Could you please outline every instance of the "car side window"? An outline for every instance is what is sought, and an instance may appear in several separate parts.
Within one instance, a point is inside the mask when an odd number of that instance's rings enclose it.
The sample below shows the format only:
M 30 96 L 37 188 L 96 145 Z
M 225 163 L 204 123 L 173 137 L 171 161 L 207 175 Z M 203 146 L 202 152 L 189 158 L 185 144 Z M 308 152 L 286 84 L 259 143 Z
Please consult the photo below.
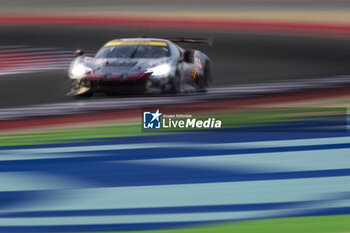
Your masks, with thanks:
M 174 56 L 179 57 L 181 56 L 179 48 L 175 45 L 171 43 L 169 43 L 169 47 L 171 51 L 171 54 Z

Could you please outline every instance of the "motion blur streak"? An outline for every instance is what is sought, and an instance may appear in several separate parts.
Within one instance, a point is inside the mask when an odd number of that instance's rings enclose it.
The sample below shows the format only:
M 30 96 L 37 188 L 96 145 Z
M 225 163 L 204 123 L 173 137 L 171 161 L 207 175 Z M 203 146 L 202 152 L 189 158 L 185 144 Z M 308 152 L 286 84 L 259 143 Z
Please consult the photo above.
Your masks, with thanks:
M 157 135 L 124 136 L 132 133 L 140 135 L 139 120 L 140 114 L 134 115 L 135 121 L 125 112 L 112 123 L 113 127 L 105 127 L 111 118 L 98 118 L 90 119 L 89 126 L 82 131 L 77 121 L 70 122 L 69 129 L 56 118 L 49 133 L 44 133 L 45 125 L 27 125 L 27 129 L 18 128 L 11 134 L 2 134 L 2 147 L 0 151 L 0 172 L 2 179 L 8 181 L 0 183 L 0 197 L 6 204 L 0 209 L 0 230 L 6 232 L 63 232 L 138 230 L 154 230 L 230 221 L 279 218 L 350 214 L 350 189 L 347 185 L 350 181 L 350 163 L 347 158 L 350 148 L 350 134 L 346 131 L 318 131 L 267 133 L 269 126 L 263 132 L 227 131 L 198 132 Z M 271 100 L 260 107 L 278 103 L 282 106 L 294 104 L 301 100 L 290 99 L 281 103 Z M 311 98 L 311 106 L 325 106 L 321 99 Z M 91 114 L 79 114 L 80 119 Z M 20 122 L 25 120 L 16 119 L 19 125 L 26 126 Z M 223 114 L 222 108 L 215 111 Z M 338 228 L 332 227 L 329 233 Z M 216 101 L 216 105 L 225 106 Z M 265 116 L 257 119 L 269 119 Z
M 0 57 L 1 61 L 0 66 L 0 75 L 5 75 L 19 73 L 25 73 L 39 71 L 43 70 L 62 69 L 62 68 L 66 69 L 73 58 L 72 52 L 68 51 L 60 51 L 56 49 L 50 48 L 32 48 L 28 46 L 0 46 Z
M 277 22 L 273 20 L 236 20 L 210 19 L 212 20 L 201 19 L 185 18 L 177 19 L 165 17 L 154 17 L 150 16 L 144 17 L 137 17 L 119 16 L 115 17 L 87 16 L 64 16 L 58 15 L 54 16 L 22 15 L 15 16 L 11 15 L 6 16 L 0 16 L 0 24 L 11 25 L 51 25 L 55 26 L 59 25 L 74 26 L 99 26 L 140 27 L 162 28 L 165 29 L 173 28 L 190 29 L 219 30 L 228 31 L 232 30 L 253 31 L 287 32 L 292 33 L 299 33 L 329 35 L 341 35 L 348 36 L 350 33 L 350 25 L 347 23 L 343 24 L 339 23 L 335 23 L 299 22 Z
M 31 232 L 72 231 L 88 231 L 92 229 L 107 230 L 138 230 L 163 228 L 163 223 L 181 226 L 191 223 L 266 218 L 335 214 L 338 210 L 342 213 L 350 213 L 344 208 L 350 209 L 349 193 L 350 171 L 346 156 L 350 151 L 343 146 L 350 147 L 348 133 L 325 133 L 317 135 L 313 133 L 281 133 L 277 135 L 273 133 L 206 133 L 117 138 L 95 142 L 91 140 L 86 142 L 73 141 L 68 144 L 4 147 L 1 152 L 0 172 L 3 181 L 0 186 L 0 194 L 7 204 L 1 208 L 0 229 L 6 232 L 26 230 Z M 242 150 L 262 151 L 259 154 L 249 153 L 241 154 Z M 285 152 L 287 147 L 292 150 L 297 146 L 301 147 L 296 151 Z M 274 148 L 276 152 L 262 152 L 267 148 Z M 328 145 L 320 150 L 317 145 Z M 304 146 L 317 146 L 313 150 Z M 207 145 L 200 148 L 199 143 Z M 335 156 L 326 156 L 332 152 Z

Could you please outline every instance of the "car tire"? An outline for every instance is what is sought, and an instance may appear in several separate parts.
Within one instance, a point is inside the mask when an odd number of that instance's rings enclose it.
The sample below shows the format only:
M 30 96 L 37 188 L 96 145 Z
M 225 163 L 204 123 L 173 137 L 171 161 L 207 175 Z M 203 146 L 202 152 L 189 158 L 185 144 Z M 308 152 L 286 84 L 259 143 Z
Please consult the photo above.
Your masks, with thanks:
M 179 93 L 180 91 L 180 76 L 178 72 L 177 71 L 175 75 L 170 81 L 171 86 L 170 93 L 175 94 Z
M 199 86 L 201 92 L 206 92 L 208 87 L 210 83 L 212 78 L 211 77 L 211 63 L 208 61 L 206 61 L 204 67 L 203 75 L 199 80 L 198 86 Z

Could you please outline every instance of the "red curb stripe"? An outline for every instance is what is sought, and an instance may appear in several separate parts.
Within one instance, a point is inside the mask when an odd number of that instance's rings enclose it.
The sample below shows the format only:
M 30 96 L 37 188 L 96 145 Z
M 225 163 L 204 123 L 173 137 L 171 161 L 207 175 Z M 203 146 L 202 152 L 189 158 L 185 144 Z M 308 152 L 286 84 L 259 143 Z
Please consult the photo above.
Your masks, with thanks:
M 339 24 L 308 22 L 289 22 L 285 21 L 280 22 L 263 20 L 240 20 L 218 19 L 200 19 L 186 18 L 178 19 L 163 17 L 134 17 L 120 16 L 110 17 L 88 16 L 75 16 L 53 15 L 0 15 L 0 24 L 5 25 L 42 25 L 83 26 L 114 26 L 137 27 L 166 28 L 200 29 L 223 30 L 275 31 L 301 33 L 313 33 L 331 35 L 337 34 L 342 35 L 350 35 L 350 24 Z
M 106 112 L 96 113 L 89 113 L 73 115 L 43 117 L 28 119 L 15 120 L 7 121 L 0 121 L 0 130 L 19 129 L 29 128 L 36 127 L 42 127 L 49 126 L 66 124 L 73 123 L 81 123 L 103 121 L 110 120 L 125 119 L 139 117 L 141 113 L 137 110 L 123 110 L 121 111 Z

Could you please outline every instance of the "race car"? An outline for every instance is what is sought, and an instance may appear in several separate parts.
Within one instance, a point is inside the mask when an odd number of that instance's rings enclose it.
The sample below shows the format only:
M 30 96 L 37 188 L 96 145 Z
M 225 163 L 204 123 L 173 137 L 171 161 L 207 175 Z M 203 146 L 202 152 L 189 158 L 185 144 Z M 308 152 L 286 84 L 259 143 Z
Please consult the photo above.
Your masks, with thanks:
M 86 56 L 83 50 L 78 50 L 74 53 L 78 56 L 72 62 L 68 72 L 68 76 L 72 82 L 71 90 L 69 94 L 75 96 L 91 96 L 96 92 L 127 94 L 140 93 L 173 93 L 204 92 L 211 81 L 211 61 L 205 54 L 197 50 L 185 49 L 181 48 L 177 43 L 210 43 L 209 40 L 201 39 L 166 39 L 144 38 L 128 38 L 126 39 L 116 39 L 108 42 L 98 51 L 94 57 Z

